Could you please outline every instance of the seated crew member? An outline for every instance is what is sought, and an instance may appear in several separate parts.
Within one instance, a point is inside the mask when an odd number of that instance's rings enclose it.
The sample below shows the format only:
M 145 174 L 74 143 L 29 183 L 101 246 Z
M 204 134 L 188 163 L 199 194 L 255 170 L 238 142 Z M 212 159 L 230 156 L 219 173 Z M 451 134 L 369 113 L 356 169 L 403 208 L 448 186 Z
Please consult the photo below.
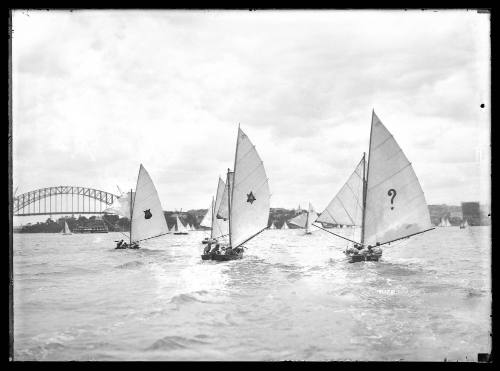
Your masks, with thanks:
M 219 244 L 216 244 L 213 250 L 212 249 L 212 253 L 219 254 L 220 254 L 219 248 Z
M 122 245 L 124 242 L 123 238 L 122 240 L 118 241 L 116 248 L 116 249 L 120 249 Z
M 211 248 L 211 242 L 208 242 L 207 245 L 204 250 L 204 254 L 208 254 L 210 252 Z

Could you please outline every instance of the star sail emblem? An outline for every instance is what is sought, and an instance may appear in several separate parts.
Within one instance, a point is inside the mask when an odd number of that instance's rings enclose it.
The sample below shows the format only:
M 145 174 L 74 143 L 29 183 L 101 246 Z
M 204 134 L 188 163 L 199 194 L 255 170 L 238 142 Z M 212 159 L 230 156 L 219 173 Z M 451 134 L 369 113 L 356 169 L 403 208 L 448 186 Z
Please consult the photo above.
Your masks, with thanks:
M 144 214 L 145 219 L 149 219 L 153 216 L 152 215 L 150 211 L 150 209 L 146 209 L 148 210 L 144 210 L 145 216 Z
M 254 196 L 252 191 L 248 194 L 247 195 L 247 202 L 251 203 L 251 204 L 256 200 L 255 196 Z

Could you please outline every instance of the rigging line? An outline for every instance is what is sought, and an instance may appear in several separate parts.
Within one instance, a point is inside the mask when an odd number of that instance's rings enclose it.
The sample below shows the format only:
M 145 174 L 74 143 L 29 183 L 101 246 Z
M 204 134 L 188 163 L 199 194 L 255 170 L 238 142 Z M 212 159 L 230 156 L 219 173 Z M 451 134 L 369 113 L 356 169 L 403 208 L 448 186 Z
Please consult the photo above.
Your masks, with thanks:
M 103 218 L 101 219 L 110 226 L 114 228 L 114 226 L 112 225 L 107 221 Z M 124 233 L 120 231 L 117 231 L 122 234 L 126 237 L 130 237 Z
M 340 199 L 341 198 L 337 198 L 338 202 L 339 201 L 345 212 L 350 219 L 353 225 L 354 223 L 355 225 L 355 223 L 351 216 L 346 209 L 344 205 Z
M 380 244 L 377 246 L 381 246 L 393 242 L 400 240 L 405 239 L 418 234 L 424 233 L 431 230 L 435 229 L 435 227 L 431 228 L 430 228 L 426 230 L 425 230 L 402 237 L 389 241 Z
M 334 233 L 323 228 L 319 226 L 314 223 L 313 224 L 313 225 L 320 229 L 321 229 L 336 236 L 344 239 L 354 243 L 358 244 L 360 243 L 355 241 Z
M 361 204 L 360 206 L 359 197 L 357 195 L 352 189 L 349 185 L 347 181 L 344 186 L 347 186 L 349 190 L 350 190 L 353 195 L 355 199 L 357 204 L 361 207 L 363 206 Z
M 372 149 L 374 150 L 378 149 L 378 148 L 394 136 L 387 131 L 389 134 L 389 136 L 376 146 Z M 396 143 L 397 145 L 397 142 Z
M 411 162 L 410 162 L 402 168 L 395 172 L 378 183 L 368 188 L 370 190 L 372 190 L 374 188 L 379 186 L 380 185 L 393 177 L 408 167 L 411 166 Z
M 263 231 L 267 229 L 267 226 L 261 230 L 247 239 L 242 242 L 235 247 L 232 248 L 236 248 L 247 242 L 258 235 L 259 234 L 263 232 Z
M 163 233 L 161 234 L 147 238 L 139 240 L 132 241 L 135 242 L 139 242 L 147 240 L 154 238 L 156 238 L 167 234 L 168 233 Z

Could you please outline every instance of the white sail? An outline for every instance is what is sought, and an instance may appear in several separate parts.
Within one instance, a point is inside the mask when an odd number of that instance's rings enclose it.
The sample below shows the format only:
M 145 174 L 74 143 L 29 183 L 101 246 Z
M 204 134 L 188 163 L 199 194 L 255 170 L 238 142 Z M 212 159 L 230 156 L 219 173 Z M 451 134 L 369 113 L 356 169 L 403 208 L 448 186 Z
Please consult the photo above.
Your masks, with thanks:
M 210 228 L 212 227 L 212 210 L 214 206 L 214 201 L 212 200 L 211 204 L 208 209 L 207 212 L 200 223 L 200 226 L 202 226 Z
M 268 228 L 273 230 L 276 229 L 276 225 L 275 227 L 274 222 L 272 222 L 271 226 Z
M 283 229 L 281 230 L 285 229 L 289 229 L 289 228 L 286 221 L 282 224 L 284 225 L 279 229 Z
M 316 212 L 314 210 L 311 204 L 312 203 L 309 203 L 309 207 L 307 215 L 306 227 L 306 233 L 312 232 L 311 231 L 312 227 L 312 223 L 316 220 L 317 220 L 318 216 Z
M 176 216 L 176 231 L 179 232 L 187 232 L 188 230 L 188 229 L 180 220 L 178 216 Z
M 136 242 L 168 233 L 168 228 L 163 211 L 160 200 L 155 187 L 149 175 L 141 163 L 138 177 L 135 196 L 133 201 L 131 235 L 131 240 Z
M 451 227 L 452 226 L 451 223 L 450 223 L 448 218 L 446 218 L 445 223 L 446 228 L 447 227 Z
M 234 176 L 234 172 L 229 172 L 228 175 L 229 181 L 225 184 L 223 193 L 222 194 L 220 203 L 218 209 L 217 208 L 216 218 L 224 221 L 228 221 L 229 217 L 229 207 L 230 187 L 229 183 L 233 183 Z
M 464 227 L 468 227 L 469 225 L 467 219 L 466 220 L 465 218 Z
M 432 228 L 429 212 L 424 195 L 417 177 L 410 163 L 393 137 L 373 112 L 370 145 L 370 149 L 367 174 L 364 233 L 364 244 L 374 245 L 378 242 L 383 243 L 418 233 Z
M 71 230 L 70 230 L 66 221 L 64 221 L 64 229 L 63 233 L 66 234 L 71 234 Z
M 295 225 L 301 228 L 305 228 L 306 227 L 307 219 L 307 213 L 303 213 L 301 214 L 296 216 L 289 220 L 288 219 L 288 223 Z
M 238 134 L 234 167 L 234 175 L 233 184 L 230 185 L 231 192 L 230 217 L 230 242 L 232 247 L 237 247 L 263 230 L 267 228 L 270 206 L 270 193 L 267 176 L 262 161 L 253 145 L 245 133 L 240 129 L 238 129 Z
M 317 219 L 318 222 L 355 226 L 361 226 L 362 222 L 363 194 L 363 175 L 365 163 L 364 156 L 356 167 L 354 172 L 351 175 L 346 182 Z
M 227 236 L 229 232 L 229 222 L 227 218 L 227 197 L 228 199 L 227 193 L 225 193 L 226 186 L 223 180 L 219 177 L 218 185 L 214 207 L 214 210 L 219 210 L 222 202 L 224 199 L 226 203 L 226 220 L 217 217 L 217 212 L 212 221 L 212 225 L 211 238 L 217 238 L 223 236 Z
M 130 191 L 123 194 L 119 197 L 115 198 L 111 206 L 104 210 L 105 213 L 114 214 L 130 219 L 131 201 L 135 195 L 135 192 L 132 192 L 132 197 Z

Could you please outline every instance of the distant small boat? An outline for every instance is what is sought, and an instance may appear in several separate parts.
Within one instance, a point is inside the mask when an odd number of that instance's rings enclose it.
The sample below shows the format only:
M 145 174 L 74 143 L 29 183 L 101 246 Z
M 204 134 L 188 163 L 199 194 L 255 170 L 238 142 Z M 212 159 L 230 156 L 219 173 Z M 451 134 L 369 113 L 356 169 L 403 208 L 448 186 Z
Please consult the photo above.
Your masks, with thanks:
M 289 229 L 289 228 L 286 221 L 285 221 L 280 229 L 283 230 Z
M 185 226 L 183 224 L 180 220 L 178 216 L 176 216 L 176 224 L 174 227 L 176 228 L 174 232 L 175 235 L 187 235 L 189 229 Z
M 276 229 L 276 225 L 275 227 L 274 222 L 272 222 L 271 227 L 270 225 L 269 229 L 274 230 Z
M 72 233 L 68 226 L 67 222 L 65 220 L 64 223 L 64 230 L 62 232 L 63 235 L 71 235 Z
M 216 218 L 228 222 L 229 243 L 226 247 L 222 246 L 220 254 L 211 254 L 212 260 L 223 261 L 243 258 L 243 244 L 255 237 L 266 229 L 269 217 L 270 203 L 270 194 L 267 176 L 261 159 L 252 143 L 244 132 L 238 128 L 235 158 L 233 172 L 228 169 L 226 181 L 221 203 L 216 213 Z M 208 254 L 208 245 L 201 258 Z
M 447 217 L 442 217 L 440 222 L 438 226 L 439 227 L 450 227 L 452 226 Z
M 305 234 L 311 234 L 312 232 L 311 230 L 312 224 L 318 217 L 318 215 L 314 210 L 311 204 L 310 202 L 309 204 L 309 208 L 306 212 L 294 217 L 287 222 L 304 229 L 305 229 Z
M 411 164 L 392 135 L 372 111 L 372 118 L 370 138 L 368 163 L 365 167 L 365 153 L 349 178 L 317 220 L 319 222 L 348 226 L 360 226 L 360 242 L 337 234 L 322 228 L 318 225 L 314 225 L 330 233 L 353 243 L 352 247 L 347 248 L 344 252 L 351 262 L 368 261 L 378 261 L 382 254 L 380 246 L 413 236 L 434 229 L 431 224 L 429 212 L 421 186 Z
M 467 219 L 464 219 L 460 225 L 460 229 L 464 229 L 468 227 L 469 227 L 469 225 Z
M 135 194 L 131 190 L 129 194 L 130 196 L 129 202 L 130 210 L 128 214 L 131 215 L 130 224 L 129 243 L 118 241 L 116 249 L 123 249 L 125 248 L 136 249 L 140 248 L 139 242 L 161 236 L 168 233 L 168 228 L 159 197 L 155 187 L 149 175 L 141 163 L 138 175 Z

